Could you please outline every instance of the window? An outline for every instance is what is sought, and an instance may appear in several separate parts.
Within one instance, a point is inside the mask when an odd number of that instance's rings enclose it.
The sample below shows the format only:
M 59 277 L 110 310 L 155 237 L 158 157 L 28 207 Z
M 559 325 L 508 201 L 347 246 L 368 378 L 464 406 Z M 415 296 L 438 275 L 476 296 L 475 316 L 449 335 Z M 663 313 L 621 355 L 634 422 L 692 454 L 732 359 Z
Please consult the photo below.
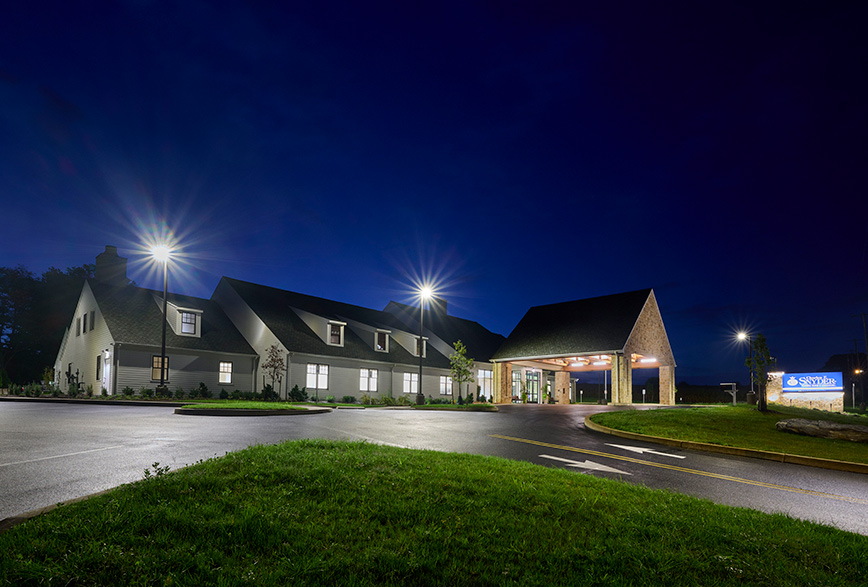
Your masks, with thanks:
M 232 369 L 233 365 L 232 362 L 224 362 L 222 360 L 219 364 L 219 369 L 218 382 L 221 384 L 232 384 Z
M 375 350 L 381 352 L 388 352 L 389 336 L 387 332 L 381 332 L 379 331 L 375 333 Z
M 87 312 L 85 312 L 82 317 L 83 320 L 82 325 L 82 333 L 85 335 L 88 329 L 87 327 L 88 321 L 88 316 Z
M 344 323 L 329 322 L 328 327 L 328 344 L 335 346 L 343 346 L 344 342 L 343 340 L 344 332 Z
M 440 376 L 440 394 L 452 394 L 452 376 Z
M 92 310 L 90 313 L 90 326 L 89 330 L 93 331 L 95 324 L 95 311 Z
M 102 375 L 101 370 L 103 361 L 102 359 L 102 355 L 97 355 L 96 358 L 96 375 L 95 379 L 98 381 L 102 379 Z
M 80 318 L 76 318 L 76 336 L 80 336 L 81 330 L 81 318 L 79 317 Z
M 403 373 L 403 393 L 411 393 L 415 394 L 418 393 L 418 373 Z
M 521 373 L 518 371 L 512 371 L 512 395 L 517 398 L 520 397 L 521 387 Z
M 377 392 L 377 387 L 378 371 L 375 369 L 360 368 L 360 391 L 367 392 Z
M 493 390 L 493 371 L 481 369 L 478 372 L 477 382 L 480 387 L 479 393 L 480 397 L 492 398 Z
M 416 357 L 420 356 L 420 345 L 421 347 L 421 357 L 427 357 L 427 340 L 416 337 Z
M 152 356 L 152 375 L 151 379 L 155 381 L 159 381 L 161 373 L 161 361 L 159 356 Z M 168 381 L 169 367 L 169 357 L 164 357 L 165 361 L 165 370 L 164 381 Z
M 318 364 L 307 364 L 307 370 L 306 387 L 310 389 L 328 389 L 328 365 Z
M 191 312 L 181 312 L 181 333 L 186 334 L 196 334 L 196 315 Z

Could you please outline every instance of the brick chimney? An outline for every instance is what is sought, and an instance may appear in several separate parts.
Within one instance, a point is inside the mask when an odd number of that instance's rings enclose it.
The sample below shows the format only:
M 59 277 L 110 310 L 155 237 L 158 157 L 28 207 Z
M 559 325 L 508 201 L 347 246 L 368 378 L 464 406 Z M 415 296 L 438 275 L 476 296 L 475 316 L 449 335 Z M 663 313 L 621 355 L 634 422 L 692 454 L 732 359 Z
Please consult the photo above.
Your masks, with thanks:
M 127 276 L 127 259 L 118 255 L 116 246 L 106 245 L 105 251 L 96 257 L 95 274 L 95 279 L 100 282 L 115 285 L 126 285 L 130 282 Z

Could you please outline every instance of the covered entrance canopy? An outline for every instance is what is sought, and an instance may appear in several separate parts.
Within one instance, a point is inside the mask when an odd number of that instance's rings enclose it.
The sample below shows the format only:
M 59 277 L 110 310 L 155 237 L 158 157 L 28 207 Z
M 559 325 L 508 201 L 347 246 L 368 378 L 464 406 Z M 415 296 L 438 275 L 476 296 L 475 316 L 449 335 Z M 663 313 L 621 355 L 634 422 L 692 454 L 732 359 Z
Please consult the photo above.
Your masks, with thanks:
M 494 397 L 496 403 L 510 403 L 513 397 L 512 386 L 514 368 L 535 369 L 555 372 L 554 397 L 558 403 L 569 403 L 570 372 L 612 370 L 612 401 L 617 404 L 632 404 L 632 369 L 637 368 L 659 368 L 661 404 L 674 405 L 674 359 L 653 290 L 645 289 L 636 291 L 534 307 L 528 311 L 491 360 L 495 364 Z

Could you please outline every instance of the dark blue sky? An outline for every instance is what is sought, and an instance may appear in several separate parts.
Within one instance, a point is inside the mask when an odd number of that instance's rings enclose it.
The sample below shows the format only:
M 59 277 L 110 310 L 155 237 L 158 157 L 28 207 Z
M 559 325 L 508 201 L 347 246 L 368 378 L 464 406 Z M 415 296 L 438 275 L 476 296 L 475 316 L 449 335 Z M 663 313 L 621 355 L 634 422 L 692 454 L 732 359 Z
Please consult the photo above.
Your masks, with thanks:
M 379 309 L 392 299 L 411 303 L 410 283 L 420 275 L 437 276 L 451 311 L 507 336 L 530 306 L 654 287 L 678 364 L 678 382 L 746 381 L 742 350 L 731 341 L 740 326 L 765 333 L 781 367 L 792 372 L 818 370 L 831 354 L 851 351 L 863 328 L 851 314 L 868 311 L 868 44 L 865 39 L 868 2 L 327 2 L 23 2 L 5 6 L 0 28 L 0 193 L 4 221 L 0 265 L 22 264 L 36 272 L 88 263 L 110 243 L 130 258 L 131 275 L 140 285 L 160 287 L 138 250 L 166 226 L 184 249 L 170 288 L 206 298 L 224 275 Z

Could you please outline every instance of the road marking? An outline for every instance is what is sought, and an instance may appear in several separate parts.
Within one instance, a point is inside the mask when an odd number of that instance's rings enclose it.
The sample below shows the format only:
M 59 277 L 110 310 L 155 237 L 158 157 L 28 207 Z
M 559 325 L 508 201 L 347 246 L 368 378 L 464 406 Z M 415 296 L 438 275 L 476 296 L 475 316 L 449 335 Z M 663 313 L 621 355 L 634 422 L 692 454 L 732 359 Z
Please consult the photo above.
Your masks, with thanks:
M 32 463 L 42 461 L 54 459 L 63 458 L 85 454 L 115 449 L 124 447 L 121 445 L 115 445 L 117 446 L 112 446 L 70 453 L 59 455 L 51 456 L 28 460 L 6 463 L 0 463 L 0 467 Z
M 641 454 L 645 453 L 658 455 L 681 459 L 687 458 L 682 455 L 677 455 L 655 451 L 656 450 L 644 448 L 631 446 L 606 443 L 607 445 L 629 451 L 634 452 Z
M 587 469 L 604 472 L 613 473 L 624 475 L 630 475 L 632 474 L 588 460 L 581 462 L 549 455 L 541 454 L 540 457 L 565 463 L 569 467 L 574 467 Z
M 659 468 L 698 475 L 750 485 L 818 497 L 859 504 L 868 505 L 868 500 L 852 497 L 805 489 L 746 479 L 677 466 L 664 463 L 659 463 L 618 455 L 591 450 L 507 436 L 494 434 L 489 437 L 561 450 L 574 452 L 629 462 Z

